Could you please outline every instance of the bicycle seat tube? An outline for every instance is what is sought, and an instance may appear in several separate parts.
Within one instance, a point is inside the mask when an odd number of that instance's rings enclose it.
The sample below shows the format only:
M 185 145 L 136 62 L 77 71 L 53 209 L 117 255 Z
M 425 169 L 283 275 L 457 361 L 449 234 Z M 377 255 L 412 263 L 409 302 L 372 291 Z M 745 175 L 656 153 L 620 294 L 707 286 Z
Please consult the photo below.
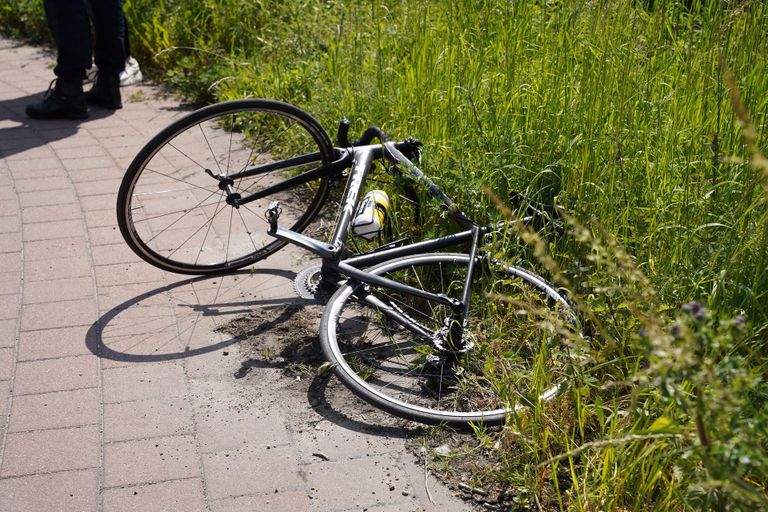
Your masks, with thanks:
M 270 223 L 269 235 L 299 246 L 321 257 L 325 260 L 331 260 L 338 261 L 341 257 L 355 210 L 356 205 L 366 178 L 372 167 L 373 160 L 381 157 L 381 146 L 375 145 L 369 145 L 358 148 L 349 148 L 343 151 L 351 152 L 352 168 L 348 179 L 347 192 L 342 205 L 341 214 L 331 241 L 326 243 L 296 232 L 278 227 L 276 220 Z

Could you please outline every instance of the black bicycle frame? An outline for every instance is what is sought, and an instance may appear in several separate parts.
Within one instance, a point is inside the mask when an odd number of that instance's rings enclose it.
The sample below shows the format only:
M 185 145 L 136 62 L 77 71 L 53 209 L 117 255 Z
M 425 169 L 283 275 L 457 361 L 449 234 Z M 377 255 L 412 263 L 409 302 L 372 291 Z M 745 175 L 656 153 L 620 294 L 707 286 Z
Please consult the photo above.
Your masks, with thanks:
M 336 149 L 337 158 L 333 163 L 307 171 L 264 190 L 237 200 L 238 204 L 244 204 L 268 195 L 320 177 L 336 175 L 344 168 L 351 168 L 347 181 L 346 192 L 341 205 L 341 213 L 330 242 L 324 242 L 278 226 L 279 216 L 279 204 L 270 205 L 270 226 L 268 233 L 276 238 L 299 246 L 321 257 L 324 269 L 365 283 L 382 287 L 421 298 L 450 307 L 453 312 L 449 339 L 461 339 L 461 334 L 468 318 L 471 284 L 479 239 L 491 228 L 479 226 L 460 211 L 450 199 L 414 164 L 398 148 L 405 147 L 408 142 L 394 143 L 387 142 L 383 144 Z M 433 239 L 406 245 L 381 249 L 366 254 L 343 259 L 344 248 L 355 211 L 367 177 L 373 168 L 373 161 L 383 158 L 404 165 L 414 178 L 425 187 L 430 194 L 442 201 L 450 216 L 464 231 Z M 457 300 L 442 294 L 436 294 L 367 272 L 360 269 L 397 258 L 427 252 L 434 252 L 448 247 L 467 243 L 471 244 L 469 264 L 461 300 Z M 319 152 L 293 158 L 285 161 L 250 168 L 228 177 L 233 180 L 267 173 L 280 169 L 290 169 L 319 160 Z M 393 308 L 369 294 L 369 300 L 381 302 L 377 306 L 388 316 L 419 336 L 428 337 L 432 335 Z
M 333 162 L 302 173 L 259 191 L 238 199 L 233 203 L 237 207 L 268 196 L 320 178 L 338 175 L 341 171 L 349 166 L 350 155 L 345 151 Z M 227 177 L 228 181 L 234 181 L 239 179 L 267 174 L 279 170 L 288 170 L 305 165 L 321 161 L 321 153 L 313 153 L 282 161 L 251 167 Z

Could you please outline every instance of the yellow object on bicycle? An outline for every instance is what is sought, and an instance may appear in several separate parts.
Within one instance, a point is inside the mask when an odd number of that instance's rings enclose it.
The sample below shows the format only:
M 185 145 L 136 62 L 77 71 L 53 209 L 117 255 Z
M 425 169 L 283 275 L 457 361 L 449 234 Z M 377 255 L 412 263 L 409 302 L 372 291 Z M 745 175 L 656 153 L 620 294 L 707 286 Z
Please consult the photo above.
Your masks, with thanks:
M 352 229 L 355 234 L 369 240 L 373 239 L 377 233 L 383 229 L 386 216 L 389 206 L 389 199 L 387 194 L 382 190 L 372 190 L 365 195 L 358 207 L 356 215 L 352 222 Z

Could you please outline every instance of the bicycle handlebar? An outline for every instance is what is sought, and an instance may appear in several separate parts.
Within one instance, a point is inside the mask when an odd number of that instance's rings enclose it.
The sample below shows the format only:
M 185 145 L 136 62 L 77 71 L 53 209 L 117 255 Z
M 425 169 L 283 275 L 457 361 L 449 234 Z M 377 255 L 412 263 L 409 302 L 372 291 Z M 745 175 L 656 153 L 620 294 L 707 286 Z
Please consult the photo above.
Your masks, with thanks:
M 379 127 L 374 125 L 367 128 L 359 138 L 351 142 L 348 137 L 351 122 L 345 118 L 340 121 L 337 133 L 337 144 L 341 147 L 345 148 L 353 146 L 361 146 L 370 144 L 374 138 L 378 138 L 382 142 L 386 142 L 390 139 L 385 132 Z

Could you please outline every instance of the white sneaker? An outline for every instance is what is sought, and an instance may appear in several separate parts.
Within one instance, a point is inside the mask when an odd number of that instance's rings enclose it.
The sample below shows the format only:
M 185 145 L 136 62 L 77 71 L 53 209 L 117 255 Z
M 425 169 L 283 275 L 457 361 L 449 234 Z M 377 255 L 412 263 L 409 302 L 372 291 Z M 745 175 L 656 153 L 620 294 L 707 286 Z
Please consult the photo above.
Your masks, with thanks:
M 120 73 L 119 77 L 120 79 L 120 86 L 128 86 L 139 82 L 143 80 L 143 76 L 138 63 L 133 57 L 129 57 L 126 62 L 124 71 Z
M 133 57 L 129 57 L 126 61 L 124 70 L 119 75 L 121 87 L 131 85 L 142 81 L 143 77 L 138 62 Z M 93 65 L 90 69 L 86 71 L 86 77 L 84 80 L 84 84 L 95 83 L 98 72 L 97 66 Z

